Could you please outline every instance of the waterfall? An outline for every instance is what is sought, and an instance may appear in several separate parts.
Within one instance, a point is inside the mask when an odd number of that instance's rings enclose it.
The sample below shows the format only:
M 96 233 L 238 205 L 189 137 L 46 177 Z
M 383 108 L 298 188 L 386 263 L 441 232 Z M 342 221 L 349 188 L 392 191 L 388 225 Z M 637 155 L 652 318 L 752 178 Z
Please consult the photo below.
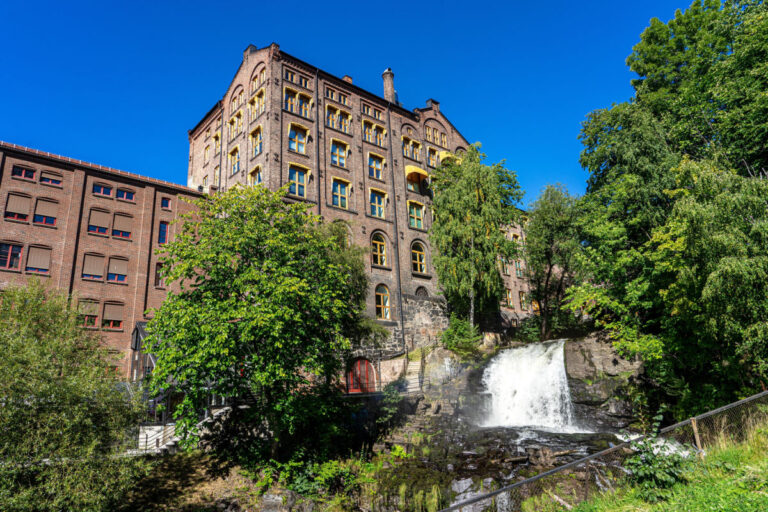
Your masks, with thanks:
M 565 368 L 564 355 L 564 339 L 549 342 L 535 343 L 502 351 L 489 363 L 484 372 L 482 380 L 486 390 L 491 396 L 489 412 L 482 426 L 531 427 L 562 432 L 575 432 L 580 430 L 574 423 L 572 406 Z

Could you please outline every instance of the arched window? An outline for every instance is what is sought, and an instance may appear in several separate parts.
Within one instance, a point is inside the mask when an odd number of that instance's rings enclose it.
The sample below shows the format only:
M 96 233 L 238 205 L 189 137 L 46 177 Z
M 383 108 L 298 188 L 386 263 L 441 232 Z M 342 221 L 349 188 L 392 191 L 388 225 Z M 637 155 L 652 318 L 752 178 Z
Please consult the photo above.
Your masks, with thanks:
M 376 316 L 379 319 L 389 320 L 391 316 L 390 313 L 390 299 L 388 287 L 382 284 L 381 284 L 376 287 L 375 292 Z
M 425 274 L 426 272 L 426 263 L 425 250 L 423 244 L 419 242 L 414 242 L 411 247 L 412 265 L 412 270 L 413 272 Z
M 376 381 L 374 369 L 371 363 L 365 359 L 361 358 L 353 361 L 347 374 L 347 393 L 371 393 L 376 391 Z
M 372 264 L 382 266 L 387 266 L 386 242 L 383 235 L 381 233 L 377 233 L 373 235 L 371 243 L 372 247 Z
M 422 298 L 426 298 L 429 297 L 428 291 L 423 287 L 418 287 L 415 292 L 416 297 Z

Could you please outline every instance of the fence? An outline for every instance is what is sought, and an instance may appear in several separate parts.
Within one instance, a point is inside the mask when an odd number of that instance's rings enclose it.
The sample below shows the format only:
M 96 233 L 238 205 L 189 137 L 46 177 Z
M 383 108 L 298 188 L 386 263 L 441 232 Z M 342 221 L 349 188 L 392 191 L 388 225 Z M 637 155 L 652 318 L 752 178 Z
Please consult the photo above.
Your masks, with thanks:
M 629 441 L 542 473 L 533 477 L 480 495 L 444 509 L 439 512 L 461 511 L 465 512 L 483 510 L 502 512 L 553 510 L 568 509 L 600 492 L 614 490 L 626 477 L 628 472 L 623 466 L 626 459 L 634 454 Z M 659 434 L 659 438 L 688 447 L 692 453 L 699 452 L 715 447 L 747 440 L 757 427 L 768 423 L 768 390 L 756 395 L 708 412 L 662 429 Z

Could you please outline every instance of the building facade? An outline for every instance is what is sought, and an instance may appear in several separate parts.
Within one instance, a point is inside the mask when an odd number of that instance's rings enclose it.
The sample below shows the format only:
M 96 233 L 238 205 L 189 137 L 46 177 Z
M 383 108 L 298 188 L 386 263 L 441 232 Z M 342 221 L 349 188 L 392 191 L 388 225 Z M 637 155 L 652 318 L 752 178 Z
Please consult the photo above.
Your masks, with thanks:
M 77 302 L 84 328 L 98 330 L 113 356 L 115 370 L 126 379 L 139 379 L 146 369 L 136 363 L 136 351 L 132 350 L 131 335 L 137 323 L 145 321 L 153 308 L 159 307 L 167 291 L 158 273 L 159 267 L 156 251 L 178 228 L 172 221 L 193 207 L 182 199 L 191 199 L 201 195 L 185 187 L 0 141 L 0 206 L 4 209 L 0 225 L 0 287 L 25 284 L 33 276 L 52 287 L 70 293 Z

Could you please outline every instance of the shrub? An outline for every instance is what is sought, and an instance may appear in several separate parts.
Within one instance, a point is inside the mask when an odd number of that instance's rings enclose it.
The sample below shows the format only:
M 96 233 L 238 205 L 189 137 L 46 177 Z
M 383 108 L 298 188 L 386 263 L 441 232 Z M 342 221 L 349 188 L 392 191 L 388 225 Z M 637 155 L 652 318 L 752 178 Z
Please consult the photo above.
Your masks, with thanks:
M 441 341 L 444 347 L 460 356 L 463 359 L 476 357 L 478 353 L 478 347 L 482 337 L 478 332 L 476 327 L 472 325 L 466 320 L 455 315 L 451 315 L 448 328 L 441 334 Z

